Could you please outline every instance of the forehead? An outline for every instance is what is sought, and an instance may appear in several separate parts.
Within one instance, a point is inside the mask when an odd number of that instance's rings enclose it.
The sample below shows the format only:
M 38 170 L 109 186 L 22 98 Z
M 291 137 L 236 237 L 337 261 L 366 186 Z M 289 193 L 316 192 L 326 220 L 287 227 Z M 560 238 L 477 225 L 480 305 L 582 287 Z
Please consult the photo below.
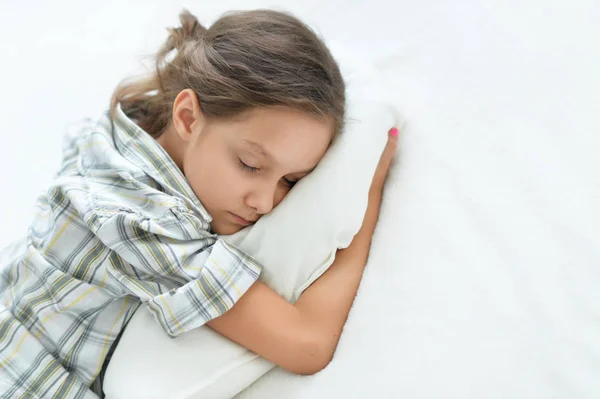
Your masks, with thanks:
M 319 118 L 297 110 L 286 108 L 274 108 L 260 108 L 251 110 L 237 123 L 238 127 L 235 139 L 240 146 L 279 165 L 291 168 L 298 167 L 314 167 L 325 153 L 332 139 L 333 123 L 332 119 Z

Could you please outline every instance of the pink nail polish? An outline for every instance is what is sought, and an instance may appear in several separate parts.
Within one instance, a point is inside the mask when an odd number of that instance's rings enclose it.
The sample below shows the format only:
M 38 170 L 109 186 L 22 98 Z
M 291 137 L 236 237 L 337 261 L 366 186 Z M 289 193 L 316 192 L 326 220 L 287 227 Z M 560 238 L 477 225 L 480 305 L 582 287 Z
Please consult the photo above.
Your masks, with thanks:
M 395 137 L 397 137 L 399 133 L 398 129 L 394 127 L 395 128 L 392 128 L 389 132 L 390 136 Z

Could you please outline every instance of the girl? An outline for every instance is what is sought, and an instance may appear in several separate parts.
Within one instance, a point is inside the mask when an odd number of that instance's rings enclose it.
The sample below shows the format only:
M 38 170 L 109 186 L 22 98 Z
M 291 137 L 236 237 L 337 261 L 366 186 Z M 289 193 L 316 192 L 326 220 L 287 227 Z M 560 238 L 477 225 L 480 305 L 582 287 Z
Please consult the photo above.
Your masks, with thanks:
M 180 15 L 181 27 L 171 30 L 168 40 L 158 54 L 155 73 L 148 78 L 121 84 L 114 93 L 110 113 L 65 142 L 63 165 L 49 189 L 38 200 L 36 214 L 26 239 L 6 249 L 0 256 L 0 390 L 1 398 L 97 398 L 90 387 L 97 376 L 101 382 L 103 368 L 119 335 L 132 315 L 143 301 L 166 333 L 174 337 L 204 324 L 293 373 L 312 374 L 329 364 L 362 276 L 379 211 L 384 181 L 396 147 L 397 130 L 393 128 L 371 186 L 368 208 L 361 229 L 348 249 L 339 251 L 333 265 L 292 305 L 257 280 L 262 268 L 251 257 L 219 238 L 248 226 L 279 204 L 296 182 L 314 169 L 344 124 L 345 85 L 337 65 L 327 48 L 304 24 L 288 14 L 265 10 L 227 14 L 206 30 L 186 10 Z

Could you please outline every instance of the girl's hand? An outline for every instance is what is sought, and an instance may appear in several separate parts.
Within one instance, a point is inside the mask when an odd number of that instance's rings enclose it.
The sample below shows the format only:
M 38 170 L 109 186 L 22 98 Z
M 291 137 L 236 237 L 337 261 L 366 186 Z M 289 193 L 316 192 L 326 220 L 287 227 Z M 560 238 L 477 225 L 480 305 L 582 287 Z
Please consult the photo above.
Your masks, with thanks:
M 370 248 L 371 237 L 374 231 L 378 219 L 384 185 L 387 177 L 390 165 L 397 148 L 398 138 L 399 133 L 397 128 L 392 128 L 388 133 L 388 141 L 381 156 L 373 178 L 369 193 L 368 204 L 361 228 L 355 237 L 356 245 L 362 246 L 366 248 Z
M 388 133 L 388 141 L 385 147 L 375 172 L 369 194 L 369 198 L 373 197 L 380 200 L 384 185 L 392 159 L 397 149 L 398 137 L 399 132 L 397 128 L 392 128 Z

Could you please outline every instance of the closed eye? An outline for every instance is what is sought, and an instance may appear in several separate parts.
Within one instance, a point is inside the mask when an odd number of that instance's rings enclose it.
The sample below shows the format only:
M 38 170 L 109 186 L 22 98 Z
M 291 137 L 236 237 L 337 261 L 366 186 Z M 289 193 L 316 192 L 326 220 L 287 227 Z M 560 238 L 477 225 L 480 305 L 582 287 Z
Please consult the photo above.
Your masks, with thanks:
M 251 166 L 247 164 L 240 158 L 238 158 L 238 164 L 241 169 L 245 171 L 250 173 L 254 173 L 260 171 L 260 168 Z M 291 188 L 296 184 L 298 180 L 293 180 L 283 177 L 283 182 L 287 187 Z
M 283 178 L 284 183 L 289 187 L 291 188 L 292 187 L 298 182 L 296 181 L 295 181 L 285 178 Z
M 259 168 L 248 165 L 238 158 L 238 164 L 240 168 L 246 171 L 251 173 L 259 171 Z

